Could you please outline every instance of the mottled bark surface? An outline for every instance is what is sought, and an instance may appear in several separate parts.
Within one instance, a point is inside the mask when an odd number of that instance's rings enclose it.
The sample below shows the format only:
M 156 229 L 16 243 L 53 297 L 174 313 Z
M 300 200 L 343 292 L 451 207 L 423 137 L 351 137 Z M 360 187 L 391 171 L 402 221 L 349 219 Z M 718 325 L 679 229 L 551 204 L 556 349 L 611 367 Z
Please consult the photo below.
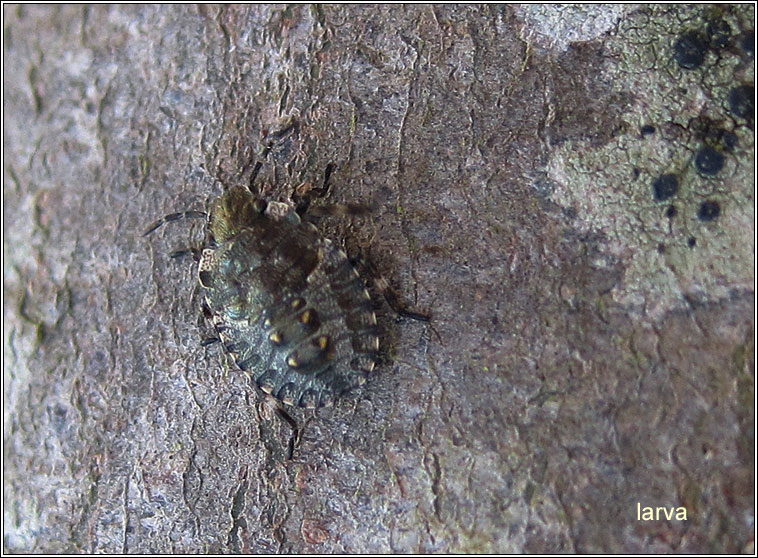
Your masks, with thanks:
M 754 81 L 753 58 L 742 33 L 752 30 L 752 8 L 693 8 L 454 6 L 223 6 L 5 6 L 4 11 L 4 550 L 11 552 L 737 552 L 752 551 L 754 464 L 754 261 L 753 122 L 728 100 L 734 87 Z M 315 204 L 362 201 L 376 208 L 368 217 L 323 220 L 324 234 L 369 257 L 406 301 L 433 316 L 431 326 L 381 313 L 388 359 L 367 386 L 326 411 L 294 413 L 304 431 L 293 462 L 284 459 L 288 427 L 271 415 L 249 383 L 215 348 L 198 345 L 208 331 L 200 316 L 193 262 L 170 259 L 169 252 L 200 242 L 201 222 L 173 223 L 146 239 L 140 235 L 158 216 L 184 209 L 201 210 L 226 187 L 249 181 L 251 168 L 272 133 L 294 123 L 293 131 L 276 141 L 255 185 L 267 199 L 285 201 L 319 190 L 331 168 L 330 191 Z M 730 26 L 729 45 L 708 50 L 701 65 L 682 69 L 673 52 L 678 37 L 718 19 Z M 687 520 L 637 521 L 637 505 L 686 508 Z M 694 163 L 705 144 L 724 154 L 724 168 L 708 175 Z M 679 188 L 667 199 L 655 199 L 651 185 L 662 172 L 676 175 Z M 729 149 L 713 130 L 733 133 L 738 143 Z M 719 215 L 702 211 L 704 202 L 718 203 Z

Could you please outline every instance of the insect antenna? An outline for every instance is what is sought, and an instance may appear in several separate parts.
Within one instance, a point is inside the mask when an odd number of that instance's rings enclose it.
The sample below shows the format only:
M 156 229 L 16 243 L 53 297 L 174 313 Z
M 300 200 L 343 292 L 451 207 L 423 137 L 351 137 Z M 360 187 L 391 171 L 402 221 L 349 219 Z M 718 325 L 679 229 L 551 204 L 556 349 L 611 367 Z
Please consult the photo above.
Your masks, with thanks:
M 183 219 L 206 218 L 208 216 L 206 212 L 198 211 L 186 211 L 182 212 L 174 213 L 165 216 L 151 225 L 143 235 L 143 236 L 147 236 L 159 228 L 167 223 Z
M 254 185 L 257 179 L 257 177 L 264 163 L 271 151 L 277 143 L 279 141 L 293 131 L 297 132 L 299 125 L 297 121 L 293 120 L 281 129 L 268 134 L 269 140 L 266 144 L 259 157 L 256 161 L 248 182 L 248 188 L 251 192 L 255 192 Z M 250 161 L 243 169 L 242 175 L 246 171 L 252 161 Z

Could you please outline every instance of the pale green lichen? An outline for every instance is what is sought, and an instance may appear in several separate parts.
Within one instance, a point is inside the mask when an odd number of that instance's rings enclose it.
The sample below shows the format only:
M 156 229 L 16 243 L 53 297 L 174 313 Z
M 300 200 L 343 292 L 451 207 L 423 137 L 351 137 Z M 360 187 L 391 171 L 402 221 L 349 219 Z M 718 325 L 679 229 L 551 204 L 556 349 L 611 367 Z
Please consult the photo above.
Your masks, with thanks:
M 623 116 L 623 132 L 599 148 L 577 140 L 558 145 L 548 164 L 549 175 L 558 185 L 550 198 L 561 206 L 573 209 L 577 217 L 575 225 L 582 230 L 602 233 L 607 240 L 604 248 L 625 267 L 624 279 L 613 291 L 615 301 L 656 318 L 664 312 L 687 304 L 690 297 L 709 301 L 728 296 L 733 290 L 750 289 L 753 282 L 754 228 L 754 143 L 752 126 L 730 115 L 727 100 L 730 89 L 742 83 L 754 83 L 753 60 L 735 50 L 709 51 L 702 66 L 686 71 L 673 60 L 673 46 L 681 32 L 704 29 L 709 6 L 648 6 L 623 18 L 616 35 L 605 43 L 608 55 L 602 80 L 613 84 L 614 91 L 632 93 L 634 99 Z M 731 152 L 725 151 L 725 166 L 714 176 L 701 176 L 693 165 L 696 152 L 705 144 L 695 131 L 694 122 L 706 118 L 737 134 L 738 146 Z M 734 6 L 715 15 L 729 22 L 734 34 L 752 29 L 753 6 Z M 674 173 L 679 179 L 679 191 L 670 199 L 659 201 L 653 197 L 652 182 L 663 173 Z M 711 221 L 698 220 L 698 209 L 704 200 L 718 201 L 721 215 Z M 655 133 L 642 136 L 640 129 L 644 125 L 654 125 Z

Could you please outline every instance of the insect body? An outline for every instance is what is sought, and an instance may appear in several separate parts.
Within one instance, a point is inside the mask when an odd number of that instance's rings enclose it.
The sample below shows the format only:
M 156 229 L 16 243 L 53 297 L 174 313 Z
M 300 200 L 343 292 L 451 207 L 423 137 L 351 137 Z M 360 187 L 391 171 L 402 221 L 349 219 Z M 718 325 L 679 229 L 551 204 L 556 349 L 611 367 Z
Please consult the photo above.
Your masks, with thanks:
M 286 404 L 311 408 L 329 405 L 343 392 L 363 383 L 377 361 L 379 346 L 377 322 L 365 284 L 343 252 L 319 234 L 314 225 L 302 222 L 294 211 L 278 219 L 266 213 L 266 204 L 245 188 L 233 188 L 216 200 L 209 215 L 208 228 L 210 247 L 202 250 L 198 273 L 209 314 L 221 341 L 240 369 L 249 373 L 260 389 Z M 151 231 L 170 218 L 164 218 Z

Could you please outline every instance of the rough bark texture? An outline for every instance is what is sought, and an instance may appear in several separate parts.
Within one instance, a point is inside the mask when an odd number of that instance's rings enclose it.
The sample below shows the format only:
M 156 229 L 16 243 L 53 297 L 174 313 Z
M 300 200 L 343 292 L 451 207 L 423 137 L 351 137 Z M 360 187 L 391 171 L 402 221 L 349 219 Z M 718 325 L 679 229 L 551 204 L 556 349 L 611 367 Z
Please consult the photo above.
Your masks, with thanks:
M 736 116 L 727 99 L 734 86 L 753 81 L 753 60 L 739 33 L 752 30 L 753 7 L 338 6 L 5 6 L 4 33 L 4 548 L 10 552 L 750 552 L 754 520 L 753 121 Z M 382 313 L 388 359 L 367 386 L 328 410 L 295 414 L 304 431 L 293 462 L 284 458 L 288 430 L 259 400 L 254 388 L 215 348 L 198 346 L 208 330 L 200 319 L 193 262 L 171 260 L 169 253 L 203 238 L 199 221 L 171 224 L 147 239 L 140 235 L 152 221 L 175 210 L 200 209 L 231 184 L 245 184 L 271 133 L 294 123 L 291 133 L 277 139 L 254 186 L 267 198 L 286 201 L 320 189 L 331 167 L 330 192 L 315 203 L 370 202 L 376 209 L 366 218 L 323 221 L 325 234 L 370 257 L 406 301 L 434 316 L 430 326 Z M 716 17 L 731 28 L 730 46 L 707 51 L 703 65 L 684 70 L 672 50 L 682 32 L 704 29 Z M 727 161 L 715 177 L 698 172 L 693 161 L 702 145 L 715 142 Z M 637 521 L 637 505 L 684 507 L 688 520 Z M 670 200 L 655 200 L 650 183 L 665 172 L 676 174 L 680 188 Z M 705 132 L 726 127 L 739 141 L 730 152 Z M 697 217 L 703 201 L 720 203 L 717 219 Z

